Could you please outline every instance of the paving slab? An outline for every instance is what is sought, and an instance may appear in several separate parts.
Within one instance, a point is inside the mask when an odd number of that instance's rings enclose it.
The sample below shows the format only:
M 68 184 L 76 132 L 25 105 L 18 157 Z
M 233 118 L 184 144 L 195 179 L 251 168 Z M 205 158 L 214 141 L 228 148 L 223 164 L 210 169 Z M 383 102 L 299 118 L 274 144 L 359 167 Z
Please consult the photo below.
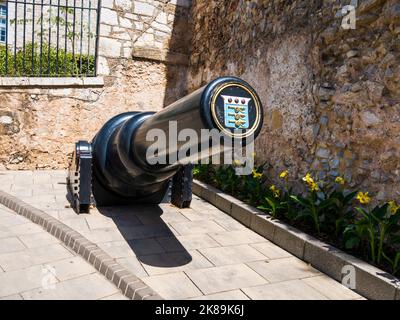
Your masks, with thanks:
M 198 249 L 202 254 L 215 265 L 217 266 L 242 263 L 254 261 L 265 260 L 267 259 L 262 253 L 253 248 L 248 245 L 240 245 L 238 246 L 230 246 L 214 248 L 202 249 Z
M 92 216 L 88 215 L 85 219 L 88 227 L 92 230 L 96 229 L 100 229 L 109 228 L 115 227 L 115 223 L 112 218 L 104 216 L 96 215 Z
M 227 231 L 219 233 L 211 233 L 210 236 L 222 246 L 229 246 L 245 244 L 257 243 L 266 242 L 265 238 L 262 237 L 248 229 L 232 231 Z
M 1 239 L 0 244 L 0 254 L 24 250 L 26 248 L 21 240 L 16 237 L 8 237 L 10 238 L 5 238 Z
M 234 265 L 187 271 L 185 272 L 201 291 L 205 294 L 212 294 L 246 287 L 259 285 L 267 283 L 267 280 L 262 277 L 247 266 L 243 264 L 237 264 L 239 265 Z
M 121 265 L 129 270 L 133 271 L 134 274 L 138 277 L 144 277 L 148 276 L 148 274 L 145 269 L 143 265 L 136 256 L 133 255 L 128 257 L 116 259 L 116 263 L 117 262 Z
M 236 220 L 225 214 L 221 214 L 220 216 L 214 219 L 214 221 L 228 231 L 248 230 L 245 226 Z
M 246 288 L 242 291 L 253 300 L 328 300 L 328 298 L 310 286 L 300 280 L 293 280 L 289 281 Z
M 9 228 L 9 231 L 16 236 L 31 234 L 39 233 L 43 232 L 43 230 L 40 226 L 30 222 L 28 223 L 20 224 Z
M 146 277 L 142 278 L 144 282 L 154 289 L 162 296 L 167 299 L 184 299 L 196 297 L 202 295 L 202 293 L 193 283 L 187 276 L 184 272 L 181 272 L 176 273 Z
M 102 298 L 99 300 L 128 300 L 128 298 L 122 294 L 120 293 L 115 293 L 117 294 L 113 294 L 113 295 Z
M 0 239 L 6 238 L 10 238 L 10 237 L 14 236 L 14 235 L 10 229 L 11 228 L 1 227 L 0 228 Z
M 1 282 L 0 291 L 0 297 L 4 297 L 20 293 L 36 288 L 42 287 L 43 274 L 42 276 L 43 266 L 34 266 L 24 269 L 22 273 L 21 270 L 12 271 L 10 272 L 0 273 L 0 284 Z M 50 279 L 54 279 L 54 282 L 57 282 L 57 279 L 52 278 Z M 52 281 L 47 284 L 53 283 Z
M 24 300 L 39 300 L 37 299 L 46 300 L 68 300 L 72 299 L 77 300 L 95 300 L 112 295 L 120 291 L 110 282 L 106 278 L 94 272 L 93 274 L 87 275 L 77 278 L 61 282 L 55 284 L 53 288 L 47 289 L 39 288 L 21 293 Z
M 63 219 L 62 222 L 66 225 L 79 232 L 80 233 L 90 232 L 89 228 L 88 224 L 86 220 L 75 216 L 74 218 Z
M 0 227 L 7 228 L 19 225 L 27 223 L 25 222 L 27 221 L 22 218 L 24 217 L 16 216 L 15 215 L 13 216 L 0 217 Z
M 195 250 L 189 251 L 184 251 L 160 254 L 143 256 L 140 256 L 139 259 L 142 265 L 145 269 L 149 275 L 153 275 L 177 272 L 187 270 L 192 270 L 213 267 L 214 265 L 208 260 L 199 252 Z
M 194 235 L 179 236 L 175 237 L 171 237 L 157 238 L 158 243 L 159 242 L 166 252 L 172 252 L 197 249 L 218 247 L 221 245 L 218 243 L 207 234 L 192 234 Z
M 127 241 L 123 240 L 121 241 L 115 241 L 99 243 L 98 246 L 102 249 L 113 258 L 115 258 L 115 259 L 128 257 L 135 256 L 135 253 L 132 248 Z
M 152 225 L 164 222 L 164 223 L 173 222 L 187 222 L 190 220 L 183 215 L 183 214 L 178 211 L 172 211 L 168 210 L 170 211 L 164 211 L 160 216 L 160 213 L 154 212 L 145 212 L 137 214 L 136 215 L 136 216 L 142 224 L 147 225 Z
M 116 262 L 137 276 L 165 299 L 258 299 L 262 297 L 266 299 L 349 299 L 362 298 L 333 280 L 316 271 L 281 248 L 270 242 L 198 196 L 194 195 L 191 209 L 179 209 L 166 203 L 158 206 L 143 205 L 94 208 L 90 214 L 76 214 L 68 203 L 65 180 L 66 172 L 62 171 L 24 171 L 0 172 L 0 181 L 3 189 L 68 225 L 104 250 Z M 104 278 L 71 251 L 65 248 L 49 234 L 43 235 L 38 228 L 26 224 L 27 220 L 16 215 L 13 211 L 0 207 L 0 277 L 11 274 L 17 275 L 41 270 L 45 264 L 59 270 L 56 279 L 58 292 L 48 292 L 42 289 L 40 283 L 27 283 L 26 287 L 11 289 L 10 285 L 3 288 L 3 296 L 12 297 L 58 299 L 64 297 L 99 299 L 119 299 L 125 298 Z M 92 290 L 81 288 L 83 280 L 92 286 Z M 10 245 L 1 246 L 7 241 Z
M 45 232 L 40 232 L 42 233 L 27 234 L 19 236 L 19 238 L 24 244 L 27 248 L 34 248 L 44 246 L 55 243 L 59 243 L 59 241 L 54 237 L 50 234 Z
M 190 300 L 250 300 L 248 296 L 247 296 L 240 290 L 231 290 L 233 291 L 229 291 L 208 295 L 201 296 L 199 297 L 193 298 Z
M 276 259 L 292 257 L 290 253 L 283 249 L 275 245 L 269 241 L 265 241 L 261 243 L 250 244 L 250 246 L 254 248 L 260 252 L 264 255 L 269 259 Z
M 13 294 L 15 295 L 12 295 L 4 297 L 0 297 L 0 300 L 23 300 L 22 296 L 18 294 Z
M 49 262 L 74 257 L 70 250 L 66 249 L 62 244 L 56 243 L 54 244 L 32 248 L 10 253 L 6 253 L 0 254 L 0 265 L 3 270 L 7 272 L 10 271 L 18 270 L 33 266 L 38 265 L 44 264 Z
M 301 280 L 321 293 L 328 298 L 332 300 L 340 300 L 359 299 L 363 299 L 357 294 L 325 275 L 303 279 Z
M 247 265 L 266 279 L 272 283 L 285 281 L 290 280 L 306 278 L 317 276 L 321 273 L 304 262 L 294 257 L 289 257 L 291 258 L 286 258 L 268 261 L 268 260 L 247 263 Z
M 131 248 L 131 250 L 133 250 L 137 256 L 164 253 L 165 251 L 159 242 L 155 239 L 136 239 L 138 240 L 133 240 L 129 241 L 129 244 Z
M 77 256 L 71 258 L 65 259 L 58 261 L 46 264 L 56 270 L 56 275 L 57 279 L 61 282 L 67 280 L 80 277 L 84 275 L 96 273 L 96 270 L 84 260 Z
M 225 229 L 212 220 L 203 220 L 199 221 L 195 221 L 179 223 L 171 223 L 170 225 L 181 235 L 186 235 L 212 233 L 221 232 L 225 231 Z
M 215 209 L 210 210 L 210 208 L 204 209 L 200 209 L 196 210 L 192 208 L 188 208 L 190 209 L 180 209 L 180 211 L 185 218 L 189 221 L 197 221 L 212 220 L 217 218 L 220 217 L 222 212 L 215 208 Z

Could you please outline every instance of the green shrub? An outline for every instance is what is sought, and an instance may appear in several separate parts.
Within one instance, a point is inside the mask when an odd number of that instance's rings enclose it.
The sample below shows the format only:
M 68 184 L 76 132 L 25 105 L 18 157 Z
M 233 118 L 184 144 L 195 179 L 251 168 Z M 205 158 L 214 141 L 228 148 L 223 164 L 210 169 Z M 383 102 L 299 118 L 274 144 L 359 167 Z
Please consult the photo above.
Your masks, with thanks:
M 307 196 L 304 197 L 300 195 L 292 195 L 291 198 L 299 205 L 300 210 L 296 219 L 306 218 L 310 218 L 314 225 L 314 227 L 318 234 L 322 232 L 329 235 L 333 235 L 336 237 L 340 237 L 345 227 L 354 217 L 354 212 L 351 207 L 351 205 L 357 192 L 345 192 L 344 187 L 345 181 L 341 178 L 337 178 L 333 183 L 321 182 L 315 182 L 311 175 L 307 174 L 303 179 L 308 187 Z
M 377 206 L 372 209 L 356 207 L 356 209 L 361 217 L 347 226 L 344 232 L 346 243 L 346 248 L 351 249 L 360 248 L 366 251 L 367 247 L 369 256 L 373 263 L 381 264 L 384 256 L 385 247 L 392 247 L 400 243 L 400 239 L 399 235 L 400 229 L 399 223 L 400 219 L 400 209 L 393 210 L 393 208 L 388 202 L 382 206 Z
M 14 51 L 9 49 L 7 53 L 7 68 L 6 65 L 6 46 L 0 46 L 0 76 L 48 76 L 52 77 L 57 76 L 65 76 L 94 75 L 95 69 L 93 55 L 82 55 L 76 54 L 75 56 L 70 53 L 60 48 L 57 55 L 57 49 L 44 43 L 41 49 L 39 44 L 26 43 L 25 51 L 21 48 L 17 49 L 14 60 Z M 42 50 L 42 55 L 39 54 Z M 80 66 L 82 70 L 80 72 Z

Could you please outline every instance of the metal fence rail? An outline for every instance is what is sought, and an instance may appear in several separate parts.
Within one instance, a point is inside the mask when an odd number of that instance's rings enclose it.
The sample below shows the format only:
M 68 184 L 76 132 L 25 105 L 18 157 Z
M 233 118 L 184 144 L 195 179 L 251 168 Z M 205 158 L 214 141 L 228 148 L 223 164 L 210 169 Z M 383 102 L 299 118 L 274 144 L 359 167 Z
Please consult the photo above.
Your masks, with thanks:
M 22 76 L 47 77 L 70 76 L 74 77 L 81 76 L 96 76 L 96 69 L 98 53 L 99 18 L 101 5 L 100 0 L 9 0 L 4 2 L 0 1 L 0 5 L 5 6 L 5 42 L 0 41 L 0 76 L 17 77 Z

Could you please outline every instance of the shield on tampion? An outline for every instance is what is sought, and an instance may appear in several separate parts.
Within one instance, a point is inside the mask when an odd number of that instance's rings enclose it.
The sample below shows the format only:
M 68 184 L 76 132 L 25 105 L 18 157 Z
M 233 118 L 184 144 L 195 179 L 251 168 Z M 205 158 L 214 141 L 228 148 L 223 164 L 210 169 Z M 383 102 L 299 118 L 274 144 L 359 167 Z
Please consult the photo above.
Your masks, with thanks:
M 224 100 L 224 109 L 225 127 L 235 129 L 249 129 L 249 111 L 248 105 L 252 98 L 237 97 L 235 96 L 231 96 L 221 95 Z

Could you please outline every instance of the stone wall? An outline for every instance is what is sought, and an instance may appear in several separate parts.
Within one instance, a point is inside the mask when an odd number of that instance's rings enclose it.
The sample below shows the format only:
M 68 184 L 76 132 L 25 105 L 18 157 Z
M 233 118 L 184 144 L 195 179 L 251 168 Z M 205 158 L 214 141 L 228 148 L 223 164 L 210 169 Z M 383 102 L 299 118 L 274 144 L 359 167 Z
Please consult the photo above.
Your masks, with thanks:
M 190 33 L 187 22 L 189 1 L 179 0 L 154 0 L 150 1 L 116 0 L 102 0 L 98 73 L 101 81 L 81 81 L 87 85 L 76 85 L 66 78 L 48 79 L 34 79 L 0 78 L 0 167 L 8 169 L 62 168 L 67 167 L 67 156 L 73 149 L 73 144 L 79 139 L 91 140 L 100 127 L 112 116 L 127 111 L 159 110 L 169 103 L 185 94 L 186 86 L 186 74 Z M 99 85 L 103 80 L 105 85 Z
M 369 0 L 357 1 L 321 0 L 296 0 L 292 1 L 276 0 L 214 0 L 206 1 L 196 0 L 192 5 L 193 33 L 189 89 L 193 90 L 216 76 L 232 74 L 242 77 L 250 82 L 258 91 L 264 104 L 265 126 L 256 146 L 258 157 L 270 163 L 269 176 L 273 179 L 280 170 L 288 168 L 293 178 L 301 178 L 306 172 L 311 171 L 322 179 L 343 175 L 350 184 L 375 193 L 378 199 L 398 197 L 400 190 L 400 5 L 399 0 Z M 351 3 L 356 6 L 356 29 L 343 29 L 342 24 L 348 16 L 340 10 Z

